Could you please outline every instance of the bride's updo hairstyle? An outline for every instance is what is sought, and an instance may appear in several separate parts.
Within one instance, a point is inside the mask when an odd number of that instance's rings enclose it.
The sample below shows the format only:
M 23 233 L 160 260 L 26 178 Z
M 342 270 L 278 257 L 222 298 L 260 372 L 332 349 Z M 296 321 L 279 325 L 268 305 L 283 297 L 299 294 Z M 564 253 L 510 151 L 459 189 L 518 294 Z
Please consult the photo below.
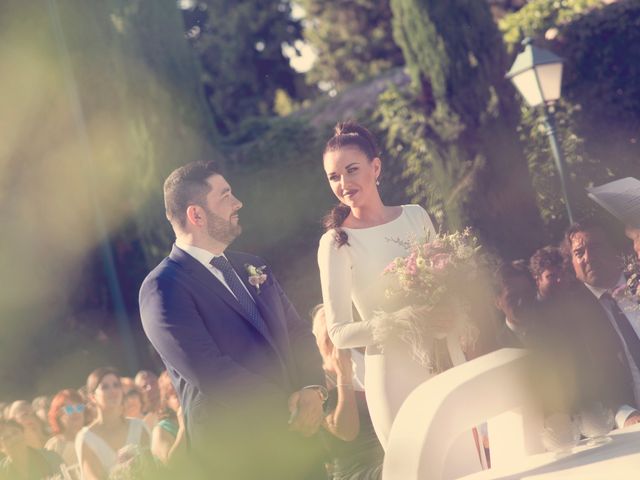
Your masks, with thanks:
M 326 153 L 337 151 L 343 148 L 350 147 L 355 147 L 362 151 L 370 161 L 379 156 L 378 147 L 374 137 L 368 129 L 352 121 L 340 122 L 334 127 L 334 134 L 328 141 L 323 152 L 323 158 Z M 350 213 L 350 207 L 340 202 L 330 210 L 323 220 L 324 231 L 335 230 L 335 240 L 338 247 L 348 244 L 348 235 L 341 227 Z

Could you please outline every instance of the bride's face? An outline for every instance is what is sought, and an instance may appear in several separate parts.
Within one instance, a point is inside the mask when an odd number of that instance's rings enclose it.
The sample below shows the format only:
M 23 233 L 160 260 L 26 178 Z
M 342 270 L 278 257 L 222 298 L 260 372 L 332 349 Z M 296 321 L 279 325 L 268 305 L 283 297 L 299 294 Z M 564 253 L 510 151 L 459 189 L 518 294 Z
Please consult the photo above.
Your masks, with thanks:
M 367 203 L 377 191 L 376 182 L 381 170 L 381 162 L 379 158 L 369 159 L 363 151 L 356 147 L 351 146 L 324 153 L 324 168 L 332 190 L 340 202 L 351 207 L 361 207 Z

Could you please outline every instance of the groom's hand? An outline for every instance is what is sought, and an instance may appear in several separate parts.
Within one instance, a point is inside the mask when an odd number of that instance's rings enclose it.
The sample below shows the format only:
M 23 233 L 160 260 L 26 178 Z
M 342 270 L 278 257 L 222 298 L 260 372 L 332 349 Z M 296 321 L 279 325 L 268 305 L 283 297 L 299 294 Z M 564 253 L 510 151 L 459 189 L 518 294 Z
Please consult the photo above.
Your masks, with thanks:
M 323 417 L 323 401 L 321 395 L 315 389 L 302 389 L 292 394 L 289 398 L 289 410 L 291 414 L 290 421 L 290 430 L 300 433 L 304 436 L 310 436 L 316 433 L 321 424 Z

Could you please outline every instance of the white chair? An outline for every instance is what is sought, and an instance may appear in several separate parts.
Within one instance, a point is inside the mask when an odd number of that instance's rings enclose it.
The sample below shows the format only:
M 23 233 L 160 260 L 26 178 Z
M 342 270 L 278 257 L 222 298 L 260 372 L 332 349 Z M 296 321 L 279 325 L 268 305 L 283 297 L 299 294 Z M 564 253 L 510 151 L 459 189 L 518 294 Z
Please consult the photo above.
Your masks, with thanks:
M 446 480 L 466 475 L 480 470 L 480 463 L 475 451 L 461 450 L 461 445 L 469 443 L 470 431 L 475 426 L 489 420 L 489 431 L 492 467 L 521 460 L 524 456 L 543 451 L 540 438 L 543 414 L 531 403 L 531 390 L 527 387 L 526 374 L 529 357 L 526 351 L 519 349 L 502 349 L 456 367 L 429 380 L 415 389 L 403 404 L 392 426 L 385 456 L 383 471 L 383 480 Z

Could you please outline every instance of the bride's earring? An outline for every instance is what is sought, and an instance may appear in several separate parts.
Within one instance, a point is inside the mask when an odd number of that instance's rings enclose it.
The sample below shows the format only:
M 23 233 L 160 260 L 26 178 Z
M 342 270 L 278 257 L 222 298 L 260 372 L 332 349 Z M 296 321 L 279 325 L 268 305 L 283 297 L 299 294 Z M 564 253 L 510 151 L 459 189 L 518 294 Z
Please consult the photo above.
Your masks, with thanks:
M 380 183 L 379 179 L 376 179 L 376 185 L 379 186 L 380 184 Z

